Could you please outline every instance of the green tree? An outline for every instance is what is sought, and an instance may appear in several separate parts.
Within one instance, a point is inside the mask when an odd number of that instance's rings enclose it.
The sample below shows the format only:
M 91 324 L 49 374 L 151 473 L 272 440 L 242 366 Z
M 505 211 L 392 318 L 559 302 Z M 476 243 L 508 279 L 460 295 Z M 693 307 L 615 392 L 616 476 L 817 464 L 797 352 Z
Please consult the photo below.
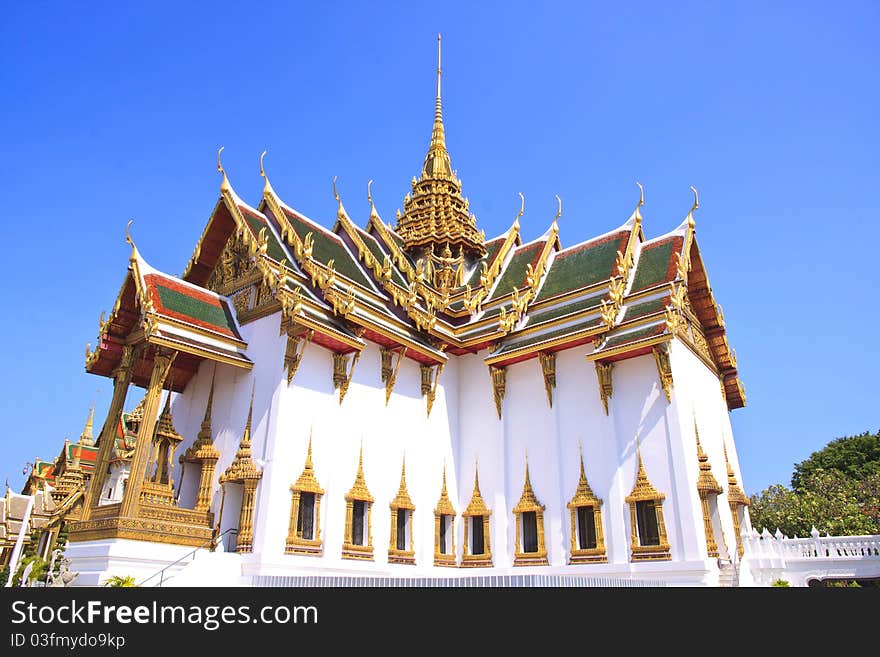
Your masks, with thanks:
M 751 497 L 749 512 L 753 527 L 760 532 L 765 528 L 773 534 L 777 528 L 786 536 L 808 537 L 813 525 L 822 533 L 833 535 L 859 535 L 880 533 L 880 472 L 870 474 L 861 479 L 850 477 L 837 470 L 816 470 L 801 479 L 800 490 L 789 489 L 781 485 L 774 485 Z
M 834 439 L 822 449 L 812 453 L 809 458 L 795 465 L 791 481 L 792 489 L 801 492 L 805 489 L 805 479 L 818 470 L 837 471 L 848 477 L 856 479 L 864 479 L 872 474 L 880 472 L 880 431 L 874 434 L 867 432 L 857 435 Z

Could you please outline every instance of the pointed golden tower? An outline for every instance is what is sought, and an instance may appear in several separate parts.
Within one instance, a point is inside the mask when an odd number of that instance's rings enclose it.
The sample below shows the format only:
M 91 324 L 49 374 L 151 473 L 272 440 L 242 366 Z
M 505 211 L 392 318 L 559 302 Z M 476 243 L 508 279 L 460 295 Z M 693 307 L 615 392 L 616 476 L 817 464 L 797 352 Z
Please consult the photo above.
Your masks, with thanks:
M 738 555 L 742 558 L 744 550 L 741 535 L 741 529 L 742 523 L 745 518 L 745 507 L 749 506 L 750 502 L 738 485 L 733 469 L 728 458 L 726 447 L 726 443 L 723 443 L 725 460 L 727 468 L 728 480 L 728 502 L 734 524 Z
M 302 472 L 294 484 L 290 488 L 292 497 L 289 527 L 285 550 L 286 554 L 301 554 L 313 556 L 319 556 L 323 553 L 322 546 L 320 518 L 320 504 L 324 492 L 315 476 L 312 459 L 312 434 L 310 430 L 309 440 L 305 464 Z
M 602 500 L 597 498 L 588 483 L 585 471 L 582 449 L 579 445 L 579 460 L 580 470 L 578 484 L 574 495 L 567 505 L 570 510 L 570 534 L 571 544 L 570 563 L 607 562 L 602 519 Z
M 441 495 L 434 510 L 435 520 L 435 535 L 434 566 L 456 567 L 454 529 L 454 524 L 456 512 L 448 495 L 446 476 L 446 466 L 444 461 L 442 477 Z
M 255 382 L 251 396 L 248 414 L 246 423 L 237 453 L 231 465 L 224 471 L 219 480 L 221 485 L 228 482 L 239 483 L 243 486 L 236 551 L 240 553 L 253 552 L 253 516 L 256 487 L 262 476 L 262 471 L 258 470 L 252 458 L 251 445 L 252 417 Z
M 709 499 L 723 492 L 723 491 L 711 471 L 711 464 L 701 445 L 696 420 L 694 418 L 694 425 L 696 440 L 699 473 L 697 484 L 698 493 L 700 498 L 706 539 L 707 553 L 709 557 L 719 557 L 719 551 L 715 536 L 712 518 L 712 507 L 715 499 Z
M 406 461 L 404 456 L 402 466 L 400 484 L 397 494 L 390 504 L 391 517 L 390 530 L 390 538 L 388 554 L 389 563 L 398 563 L 415 564 L 415 555 L 413 542 L 412 519 L 415 507 L 408 492 L 406 481 Z
M 515 553 L 514 566 L 544 565 L 548 564 L 544 535 L 543 512 L 545 508 L 538 500 L 534 492 L 530 479 L 528 458 L 526 454 L 525 465 L 525 479 L 521 497 L 512 511 L 515 517 Z
M 90 446 L 94 446 L 95 443 L 93 433 L 93 425 L 95 408 L 95 404 L 93 404 L 90 411 L 89 416 L 79 440 L 79 445 Z
M 461 183 L 452 167 L 445 140 L 445 130 L 442 117 L 441 86 L 441 38 L 438 34 L 437 91 L 435 105 L 435 113 L 430 144 L 419 180 L 413 178 L 412 193 L 405 197 L 403 214 L 398 216 L 396 230 L 403 239 L 407 251 L 414 257 L 428 251 L 455 250 L 477 258 L 485 254 L 484 235 L 476 228 L 476 219 L 469 211 L 469 203 L 461 194 Z
M 462 556 L 461 567 L 492 567 L 492 559 L 489 520 L 491 513 L 482 497 L 479 484 L 478 463 L 475 467 L 475 477 L 473 493 L 469 504 L 462 514 L 464 521 L 464 552 Z

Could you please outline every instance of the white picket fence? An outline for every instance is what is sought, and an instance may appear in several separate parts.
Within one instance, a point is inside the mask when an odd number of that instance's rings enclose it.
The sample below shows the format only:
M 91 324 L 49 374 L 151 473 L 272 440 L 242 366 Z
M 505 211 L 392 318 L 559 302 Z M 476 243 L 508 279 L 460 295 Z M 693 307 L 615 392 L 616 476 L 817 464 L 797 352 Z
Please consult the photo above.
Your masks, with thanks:
M 867 579 L 880 577 L 880 535 L 848 536 L 822 536 L 814 526 L 810 538 L 789 538 L 777 530 L 773 535 L 765 528 L 761 533 L 747 530 L 743 532 L 744 555 L 739 566 L 739 582 L 741 586 L 768 586 L 780 579 L 787 581 L 792 586 L 807 586 L 811 580 L 851 578 Z

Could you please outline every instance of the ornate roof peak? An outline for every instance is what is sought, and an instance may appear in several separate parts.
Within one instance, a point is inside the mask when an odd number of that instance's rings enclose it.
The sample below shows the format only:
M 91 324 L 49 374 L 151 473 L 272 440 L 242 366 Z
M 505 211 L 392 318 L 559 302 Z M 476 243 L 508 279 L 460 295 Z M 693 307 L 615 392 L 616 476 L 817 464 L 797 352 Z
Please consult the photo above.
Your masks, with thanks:
M 96 401 L 92 406 L 86 423 L 79 439 L 79 444 L 90 446 L 94 445 L 93 424 Z
M 419 179 L 412 178 L 412 193 L 406 195 L 403 214 L 399 215 L 395 230 L 403 240 L 407 251 L 428 249 L 432 246 L 447 244 L 453 249 L 462 248 L 470 254 L 481 256 L 485 253 L 484 237 L 476 226 L 476 219 L 469 211 L 469 202 L 461 194 L 461 183 L 452 167 L 445 140 L 445 130 L 442 114 L 441 81 L 441 35 L 438 35 L 437 91 L 435 101 L 435 111 L 430 143 Z

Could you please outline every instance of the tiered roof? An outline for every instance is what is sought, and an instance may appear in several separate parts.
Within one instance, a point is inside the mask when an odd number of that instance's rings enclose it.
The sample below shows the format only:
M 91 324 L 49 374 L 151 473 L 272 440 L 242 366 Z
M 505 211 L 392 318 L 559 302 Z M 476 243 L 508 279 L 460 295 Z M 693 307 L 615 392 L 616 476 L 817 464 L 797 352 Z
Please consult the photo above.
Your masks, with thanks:
M 262 165 L 263 196 L 255 208 L 236 195 L 217 156 L 222 178 L 220 196 L 182 278 L 171 277 L 149 267 L 133 247 L 130 270 L 111 317 L 102 323 L 100 346 L 88 356 L 87 370 L 108 376 L 118 364 L 126 335 L 143 328 L 149 344 L 172 346 L 185 354 L 175 360 L 174 386 L 182 390 L 200 359 L 208 358 L 249 368 L 251 364 L 238 326 L 281 311 L 281 331 L 296 336 L 308 330 L 311 341 L 340 354 L 361 351 L 369 341 L 390 349 L 406 347 L 405 356 L 424 365 L 445 364 L 449 356 L 486 351 L 485 364 L 499 367 L 592 342 L 591 360 L 609 362 L 649 353 L 654 346 L 679 338 L 720 377 L 729 409 L 744 406 L 745 398 L 720 308 L 715 301 L 695 238 L 694 206 L 680 226 L 666 234 L 646 241 L 642 228 L 643 196 L 626 222 L 598 236 L 563 249 L 558 236 L 559 211 L 545 234 L 524 245 L 518 228 L 523 206 L 509 230 L 488 241 L 469 229 L 458 206 L 460 182 L 450 168 L 438 95 L 431 145 L 417 188 L 434 199 L 426 205 L 412 196 L 396 230 L 381 219 L 370 197 L 369 218 L 361 225 L 350 217 L 334 187 L 336 217 L 331 230 L 294 209 L 275 192 Z M 143 385 L 149 380 L 150 352 L 135 369 L 134 383 Z M 428 240 L 424 229 L 444 216 L 447 225 Z

